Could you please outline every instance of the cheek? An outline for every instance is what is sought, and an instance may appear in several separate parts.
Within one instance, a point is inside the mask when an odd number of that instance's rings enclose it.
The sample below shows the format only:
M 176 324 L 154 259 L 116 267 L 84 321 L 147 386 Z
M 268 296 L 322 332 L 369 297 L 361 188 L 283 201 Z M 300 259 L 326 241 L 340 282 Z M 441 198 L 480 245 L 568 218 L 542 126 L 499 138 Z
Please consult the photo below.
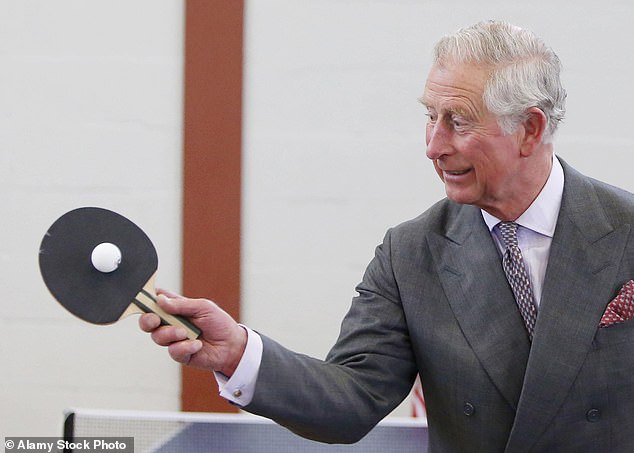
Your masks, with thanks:
M 482 153 L 473 161 L 476 179 L 479 185 L 488 188 L 485 190 L 498 190 L 508 186 L 513 182 L 513 170 L 514 166 L 512 161 L 503 158 L 503 156 L 493 156 Z

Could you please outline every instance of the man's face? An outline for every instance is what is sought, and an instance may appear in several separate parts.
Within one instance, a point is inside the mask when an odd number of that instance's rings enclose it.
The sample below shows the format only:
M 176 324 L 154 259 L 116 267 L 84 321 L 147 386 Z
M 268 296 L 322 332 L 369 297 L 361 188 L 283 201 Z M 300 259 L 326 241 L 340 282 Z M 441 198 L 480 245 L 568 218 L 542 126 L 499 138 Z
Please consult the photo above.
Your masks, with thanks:
M 428 120 L 426 129 L 427 157 L 433 160 L 436 171 L 444 183 L 448 198 L 458 203 L 475 205 L 495 215 L 511 200 L 518 197 L 522 192 L 520 173 L 520 132 L 504 135 L 493 114 L 485 108 L 482 97 L 485 82 L 488 75 L 488 68 L 469 64 L 434 66 L 429 73 L 422 101 L 428 110 Z

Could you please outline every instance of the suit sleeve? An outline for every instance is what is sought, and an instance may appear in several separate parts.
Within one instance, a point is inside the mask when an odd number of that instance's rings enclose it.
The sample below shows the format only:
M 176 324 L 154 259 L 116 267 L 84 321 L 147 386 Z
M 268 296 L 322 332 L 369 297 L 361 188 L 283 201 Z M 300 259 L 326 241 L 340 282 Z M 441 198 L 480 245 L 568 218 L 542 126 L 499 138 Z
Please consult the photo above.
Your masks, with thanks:
M 392 265 L 391 236 L 389 231 L 356 289 L 358 293 L 342 323 L 339 338 L 324 361 L 290 351 L 263 335 L 263 355 L 253 400 L 244 410 L 270 418 L 300 435 L 315 440 L 332 443 L 350 443 L 358 441 L 407 396 L 415 378 L 416 368 L 398 288 Z

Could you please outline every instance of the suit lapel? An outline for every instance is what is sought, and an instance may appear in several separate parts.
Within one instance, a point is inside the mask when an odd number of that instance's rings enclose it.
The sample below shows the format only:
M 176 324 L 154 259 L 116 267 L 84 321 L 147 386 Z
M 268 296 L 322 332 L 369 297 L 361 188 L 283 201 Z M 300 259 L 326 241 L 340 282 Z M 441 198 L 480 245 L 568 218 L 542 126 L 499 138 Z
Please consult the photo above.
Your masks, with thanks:
M 445 235 L 429 236 L 430 249 L 439 270 L 440 280 L 454 314 L 467 340 L 486 372 L 513 410 L 517 408 L 529 351 L 528 337 L 511 291 L 503 272 L 500 257 L 479 209 L 469 206 L 458 207 L 456 218 L 451 221 L 451 227 Z
M 521 396 L 514 425 L 507 446 L 507 451 L 517 452 L 530 450 L 550 423 L 563 403 L 588 354 L 606 303 L 615 295 L 613 286 L 629 232 L 629 226 L 614 230 L 609 222 L 589 181 L 563 163 L 565 174 L 565 186 L 559 218 L 553 239 L 540 307 Z

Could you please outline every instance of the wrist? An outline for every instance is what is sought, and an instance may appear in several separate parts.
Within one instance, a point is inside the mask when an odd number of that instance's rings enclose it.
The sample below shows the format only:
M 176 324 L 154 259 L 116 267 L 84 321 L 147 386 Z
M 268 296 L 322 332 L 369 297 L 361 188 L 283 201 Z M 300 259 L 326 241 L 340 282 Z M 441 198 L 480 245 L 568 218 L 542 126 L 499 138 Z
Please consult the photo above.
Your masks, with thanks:
M 231 344 L 228 359 L 222 369 L 218 371 L 229 378 L 234 374 L 245 352 L 248 339 L 247 329 L 240 325 L 237 325 L 236 333 L 234 339 Z

